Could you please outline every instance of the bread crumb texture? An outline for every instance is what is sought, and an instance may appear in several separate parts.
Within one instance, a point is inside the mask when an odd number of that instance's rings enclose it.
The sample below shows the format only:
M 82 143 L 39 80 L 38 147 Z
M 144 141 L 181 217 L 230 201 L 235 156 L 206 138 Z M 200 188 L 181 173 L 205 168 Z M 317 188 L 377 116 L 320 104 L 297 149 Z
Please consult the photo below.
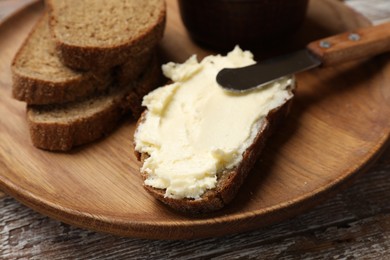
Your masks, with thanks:
M 62 64 L 56 53 L 55 45 L 50 36 L 48 21 L 48 16 L 44 15 L 35 28 L 21 49 L 16 60 L 15 58 L 13 69 L 18 71 L 18 73 L 32 78 L 36 78 L 52 82 L 61 82 L 65 80 L 69 80 L 76 79 L 82 76 L 82 73 L 71 69 Z
M 51 0 L 52 15 L 56 20 L 56 24 L 54 31 L 56 37 L 68 45 L 107 47 L 124 44 L 131 42 L 137 37 L 144 34 L 149 30 L 151 25 L 157 24 L 162 15 L 162 12 L 165 12 L 164 1 L 158 0 L 150 0 L 146 1 L 136 0 L 117 1 L 103 0 L 84 0 L 86 1 L 70 0 L 65 1 L 59 0 Z

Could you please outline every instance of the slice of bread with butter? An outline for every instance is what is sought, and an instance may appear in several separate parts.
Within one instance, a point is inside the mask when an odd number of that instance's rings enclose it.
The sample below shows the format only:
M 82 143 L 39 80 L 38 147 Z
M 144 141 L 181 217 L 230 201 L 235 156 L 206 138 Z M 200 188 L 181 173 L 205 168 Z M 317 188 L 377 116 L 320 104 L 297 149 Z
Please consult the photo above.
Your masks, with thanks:
M 195 213 L 214 211 L 223 207 L 233 199 L 248 173 L 254 165 L 265 143 L 278 121 L 285 117 L 294 94 L 295 83 L 293 77 L 284 77 L 266 87 L 243 93 L 230 93 L 219 87 L 215 79 L 216 75 L 221 68 L 246 66 L 255 63 L 252 53 L 236 48 L 225 56 L 209 56 L 198 62 L 195 55 L 182 64 L 169 63 L 163 66 L 163 72 L 173 83 L 157 89 L 143 98 L 143 105 L 147 108 L 140 119 L 134 137 L 136 156 L 143 162 L 141 173 L 146 190 L 158 199 L 175 209 L 186 212 Z

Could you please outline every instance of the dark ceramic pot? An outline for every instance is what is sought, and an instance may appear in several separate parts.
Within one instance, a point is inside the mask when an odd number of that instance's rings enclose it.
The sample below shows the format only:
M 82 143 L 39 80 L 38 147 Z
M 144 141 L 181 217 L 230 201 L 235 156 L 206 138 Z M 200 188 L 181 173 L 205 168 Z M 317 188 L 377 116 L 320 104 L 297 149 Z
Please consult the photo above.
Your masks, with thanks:
M 309 0 L 178 0 L 182 20 L 190 35 L 197 42 L 217 50 L 229 50 L 238 44 L 243 48 L 256 49 L 271 45 L 275 42 L 287 39 L 290 36 L 300 27 L 305 17 Z

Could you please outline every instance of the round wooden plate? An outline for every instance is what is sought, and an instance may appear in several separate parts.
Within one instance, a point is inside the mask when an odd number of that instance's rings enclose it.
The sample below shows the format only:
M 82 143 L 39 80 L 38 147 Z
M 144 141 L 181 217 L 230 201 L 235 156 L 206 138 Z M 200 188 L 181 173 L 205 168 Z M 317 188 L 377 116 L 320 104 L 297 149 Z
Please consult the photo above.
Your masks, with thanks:
M 43 10 L 42 3 L 36 3 L 18 13 L 0 25 L 0 188 L 26 205 L 41 213 L 70 224 L 89 229 L 127 236 L 163 239 L 183 239 L 216 236 L 249 230 L 280 221 L 312 207 L 347 183 L 374 160 L 388 141 L 390 126 L 390 61 L 388 55 L 384 55 L 368 61 L 361 61 L 334 68 L 314 70 L 297 76 L 299 86 L 290 117 L 269 141 L 264 153 L 233 202 L 222 211 L 202 216 L 188 216 L 173 211 L 158 202 L 144 191 L 138 170 L 140 165 L 133 154 L 132 139 L 135 123 L 134 119 L 129 119 L 110 136 L 93 144 L 81 147 L 69 153 L 51 153 L 34 148 L 31 144 L 25 118 L 25 104 L 11 99 L 11 81 L 10 63 L 16 51 Z M 336 0 L 312 0 L 306 24 L 296 38 L 308 40 L 363 26 L 369 26 L 368 22 Z M 209 53 L 190 41 L 181 23 L 177 10 L 176 1 L 170 0 L 168 4 L 168 21 L 166 35 L 161 44 L 161 51 L 167 59 L 181 62 L 196 52 L 201 57 Z

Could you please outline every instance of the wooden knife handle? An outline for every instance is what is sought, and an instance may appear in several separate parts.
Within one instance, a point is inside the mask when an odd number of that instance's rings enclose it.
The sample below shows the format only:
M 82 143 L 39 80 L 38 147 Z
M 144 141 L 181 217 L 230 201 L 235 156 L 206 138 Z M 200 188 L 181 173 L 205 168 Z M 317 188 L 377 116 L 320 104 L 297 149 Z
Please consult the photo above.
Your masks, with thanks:
M 390 23 L 385 23 L 383 24 L 366 28 L 358 29 L 354 31 L 340 34 L 309 43 L 307 48 L 315 55 L 322 60 L 323 66 L 327 66 L 362 58 L 368 58 L 385 52 L 390 51 Z

